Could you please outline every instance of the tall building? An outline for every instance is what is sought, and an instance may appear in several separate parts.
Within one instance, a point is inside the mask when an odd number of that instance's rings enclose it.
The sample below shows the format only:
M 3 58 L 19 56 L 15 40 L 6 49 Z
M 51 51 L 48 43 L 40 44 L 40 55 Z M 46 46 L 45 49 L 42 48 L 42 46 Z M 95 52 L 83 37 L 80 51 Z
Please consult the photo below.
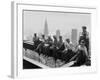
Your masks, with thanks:
M 71 36 L 71 40 L 75 47 L 77 44 L 77 29 L 72 29 Z
M 48 27 L 47 19 L 45 19 L 44 29 L 44 33 L 45 37 L 48 37 L 49 32 Z
M 58 40 L 60 35 L 60 30 L 58 30 L 60 29 L 56 30 L 56 36 Z

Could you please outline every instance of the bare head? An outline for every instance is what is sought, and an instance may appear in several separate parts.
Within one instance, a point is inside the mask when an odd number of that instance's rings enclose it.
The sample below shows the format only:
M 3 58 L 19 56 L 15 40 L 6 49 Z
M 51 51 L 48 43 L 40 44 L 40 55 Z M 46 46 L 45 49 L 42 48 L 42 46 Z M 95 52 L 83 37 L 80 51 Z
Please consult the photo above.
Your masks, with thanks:
M 56 39 L 56 36 L 54 34 L 53 38 Z
M 66 39 L 67 42 L 70 43 L 70 39 Z
M 86 26 L 82 26 L 83 33 L 84 32 L 86 32 L 87 28 Z
M 43 40 L 45 37 L 45 35 L 42 35 Z
M 83 46 L 85 45 L 85 41 L 83 40 L 81 40 L 80 45 Z
M 59 36 L 60 41 L 62 38 L 62 36 Z
M 35 32 L 34 34 L 35 38 L 37 35 Z

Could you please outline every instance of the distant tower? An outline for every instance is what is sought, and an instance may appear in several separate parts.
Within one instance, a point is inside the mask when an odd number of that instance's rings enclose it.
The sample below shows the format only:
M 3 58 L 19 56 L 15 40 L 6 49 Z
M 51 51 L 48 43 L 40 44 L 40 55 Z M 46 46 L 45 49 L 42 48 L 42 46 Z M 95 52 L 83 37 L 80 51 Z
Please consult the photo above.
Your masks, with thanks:
M 71 40 L 74 45 L 75 47 L 77 43 L 77 29 L 72 29 L 71 36 Z
M 47 19 L 45 19 L 44 30 L 44 34 L 47 39 L 49 33 L 48 28 Z
M 58 40 L 60 35 L 60 30 L 58 30 L 60 29 L 56 30 L 56 36 Z

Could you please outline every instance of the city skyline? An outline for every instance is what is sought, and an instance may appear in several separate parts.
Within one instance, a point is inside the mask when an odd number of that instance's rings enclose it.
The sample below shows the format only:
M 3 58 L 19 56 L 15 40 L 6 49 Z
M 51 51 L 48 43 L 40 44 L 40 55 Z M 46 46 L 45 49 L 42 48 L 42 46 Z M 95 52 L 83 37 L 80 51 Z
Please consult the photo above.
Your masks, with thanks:
M 71 39 L 72 29 L 77 29 L 77 33 L 78 33 L 77 35 L 79 35 L 79 32 L 81 32 L 82 25 L 83 26 L 87 26 L 88 31 L 90 32 L 90 28 L 91 24 L 89 23 L 91 23 L 90 16 L 92 15 L 88 14 L 78 14 L 72 13 L 74 14 L 70 13 L 57 13 L 49 12 L 45 12 L 39 11 L 41 12 L 37 11 L 24 11 L 24 37 L 27 36 L 33 36 L 35 32 L 36 33 L 40 35 L 44 33 L 46 33 L 46 35 L 51 35 L 49 36 L 56 35 L 56 31 L 59 30 L 60 30 L 60 34 L 64 37 L 69 38 Z M 47 25 L 47 30 L 44 31 L 44 30 Z

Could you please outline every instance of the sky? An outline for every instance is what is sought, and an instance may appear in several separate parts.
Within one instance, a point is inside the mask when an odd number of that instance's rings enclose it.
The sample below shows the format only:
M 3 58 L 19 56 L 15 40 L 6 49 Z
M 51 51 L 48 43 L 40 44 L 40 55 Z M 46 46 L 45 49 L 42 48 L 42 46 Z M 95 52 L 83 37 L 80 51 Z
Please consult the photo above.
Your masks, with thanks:
M 54 35 L 56 34 L 56 30 L 60 30 L 61 35 L 64 36 L 68 37 L 69 39 L 71 36 L 71 30 L 73 29 L 77 29 L 78 33 L 82 31 L 82 26 L 87 26 L 87 30 L 90 34 L 91 30 L 91 14 L 78 13 L 66 12 L 67 13 L 63 12 L 55 12 L 39 11 L 24 11 L 23 18 L 24 16 L 23 20 L 24 19 L 23 23 L 24 25 L 23 24 L 24 32 L 24 37 L 27 36 L 31 36 L 35 33 L 43 33 L 44 28 L 45 24 L 45 20 L 47 20 L 47 21 L 49 32 L 50 35 Z

